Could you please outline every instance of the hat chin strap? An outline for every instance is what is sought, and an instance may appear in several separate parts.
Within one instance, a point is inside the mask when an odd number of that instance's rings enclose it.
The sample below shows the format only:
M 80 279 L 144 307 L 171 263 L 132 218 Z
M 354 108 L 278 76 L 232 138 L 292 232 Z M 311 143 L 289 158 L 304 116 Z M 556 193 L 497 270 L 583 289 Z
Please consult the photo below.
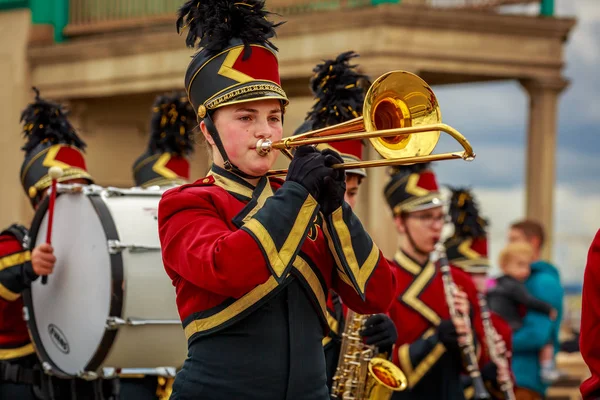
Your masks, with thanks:
M 204 118 L 204 121 L 208 131 L 212 138 L 224 162 L 224 168 L 228 171 L 246 179 L 257 179 L 261 176 L 256 176 L 250 175 L 242 171 L 230 161 L 228 156 L 225 150 L 217 130 L 211 117 L 208 112 Z
M 408 226 L 405 226 L 405 231 L 409 241 L 414 250 L 419 254 L 423 256 L 429 256 L 430 253 L 422 250 L 422 249 L 418 247 L 416 243 L 413 239 L 411 234 L 408 228 Z

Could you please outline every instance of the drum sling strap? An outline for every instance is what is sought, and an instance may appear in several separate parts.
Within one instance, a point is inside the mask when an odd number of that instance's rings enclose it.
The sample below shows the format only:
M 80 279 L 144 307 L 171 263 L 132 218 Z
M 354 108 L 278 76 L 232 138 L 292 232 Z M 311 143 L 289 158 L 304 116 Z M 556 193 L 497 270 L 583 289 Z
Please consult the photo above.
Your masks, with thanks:
M 83 381 L 79 382 L 89 386 L 83 395 L 77 388 L 78 380 L 74 379 L 65 380 L 47 375 L 42 372 L 40 368 L 29 368 L 3 361 L 0 364 L 0 384 L 7 383 L 33 386 L 36 397 L 42 400 L 60 400 L 65 398 L 66 387 L 69 386 L 69 400 L 120 400 L 120 382 L 119 378 L 107 380 L 97 380 L 89 382 Z M 93 390 L 93 397 L 89 397 L 89 390 Z M 57 391 L 59 385 L 63 388 Z
M 7 383 L 21 384 L 30 385 L 39 384 L 40 380 L 40 371 L 37 371 L 31 368 L 27 368 L 17 364 L 12 364 L 4 361 L 0 363 L 0 383 L 6 382 Z

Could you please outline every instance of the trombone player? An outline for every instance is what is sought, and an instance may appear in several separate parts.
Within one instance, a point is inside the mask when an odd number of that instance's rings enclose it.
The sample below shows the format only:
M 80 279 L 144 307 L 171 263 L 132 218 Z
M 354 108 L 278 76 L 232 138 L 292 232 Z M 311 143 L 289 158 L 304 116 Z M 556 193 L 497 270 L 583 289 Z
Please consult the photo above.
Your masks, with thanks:
M 175 287 L 178 309 L 188 343 L 188 357 L 175 379 L 171 399 L 328 400 L 322 337 L 327 333 L 326 300 L 329 288 L 333 288 L 350 307 L 363 314 L 385 312 L 394 298 L 395 282 L 390 266 L 350 208 L 344 201 L 345 177 L 343 170 L 332 166 L 343 163 L 339 154 L 331 150 L 320 151 L 310 146 L 300 146 L 295 153 L 284 182 L 268 175 L 278 152 L 257 152 L 257 141 L 281 140 L 283 113 L 288 100 L 280 84 L 276 47 L 271 42 L 277 24 L 272 23 L 262 1 L 249 0 L 237 3 L 221 0 L 189 0 L 179 10 L 178 27 L 188 29 L 187 45 L 200 47 L 187 68 L 185 83 L 189 100 L 197 114 L 201 131 L 212 152 L 213 162 L 209 175 L 191 184 L 179 186 L 166 192 L 159 203 L 158 224 L 164 266 Z
M 304 122 L 295 132 L 296 135 L 345 122 L 361 116 L 368 77 L 358 72 L 355 65 L 351 65 L 351 61 L 359 55 L 351 50 L 338 55 L 335 59 L 325 61 L 314 68 L 310 86 L 316 102 L 308 113 Z M 331 391 L 332 381 L 337 369 L 347 307 L 343 304 L 339 295 L 333 290 L 329 290 L 327 302 L 327 319 L 330 331 L 323 341 L 325 355 L 328 387 Z M 365 344 L 376 346 L 381 353 L 391 355 L 391 349 L 397 338 L 396 328 L 391 320 L 386 314 L 380 313 L 368 317 L 360 334 L 364 339 Z M 327 148 L 335 150 L 347 162 L 362 161 L 363 145 L 362 139 L 356 139 L 317 145 L 318 149 L 323 150 Z M 344 200 L 351 208 L 355 208 L 361 183 L 367 176 L 366 169 L 358 167 L 346 170 Z

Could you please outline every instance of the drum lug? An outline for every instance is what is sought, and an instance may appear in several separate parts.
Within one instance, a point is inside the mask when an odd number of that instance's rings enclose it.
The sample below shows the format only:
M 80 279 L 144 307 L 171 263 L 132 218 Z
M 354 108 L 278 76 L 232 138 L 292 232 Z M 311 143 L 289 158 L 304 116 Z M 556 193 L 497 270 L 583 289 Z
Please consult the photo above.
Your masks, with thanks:
M 117 254 L 121 252 L 125 249 L 126 249 L 126 246 L 121 245 L 120 241 L 116 240 L 108 240 L 107 242 L 109 253 L 110 254 Z
M 30 321 L 29 320 L 29 312 L 27 307 L 25 306 L 24 305 L 22 312 L 23 310 L 23 320 L 26 322 Z
M 97 380 L 99 377 L 99 376 L 96 372 L 88 371 L 83 371 L 78 374 L 78 377 L 87 381 Z
M 128 250 L 132 253 L 139 253 L 148 252 L 161 251 L 160 246 L 148 246 L 128 244 L 124 244 L 117 240 L 108 240 L 107 242 L 109 254 L 118 254 L 124 250 Z
M 119 328 L 121 326 L 126 325 L 126 321 L 124 319 L 117 317 L 112 316 L 107 318 L 106 323 L 106 328 L 109 330 L 115 330 Z
M 123 196 L 137 196 L 156 197 L 160 197 L 165 190 L 161 187 L 149 188 L 138 188 L 136 187 L 128 189 L 124 189 L 113 187 L 108 187 L 103 192 L 104 196 L 108 197 Z
M 45 374 L 52 376 L 54 376 L 53 369 L 51 365 L 47 362 L 45 361 L 43 362 L 42 363 L 42 368 Z

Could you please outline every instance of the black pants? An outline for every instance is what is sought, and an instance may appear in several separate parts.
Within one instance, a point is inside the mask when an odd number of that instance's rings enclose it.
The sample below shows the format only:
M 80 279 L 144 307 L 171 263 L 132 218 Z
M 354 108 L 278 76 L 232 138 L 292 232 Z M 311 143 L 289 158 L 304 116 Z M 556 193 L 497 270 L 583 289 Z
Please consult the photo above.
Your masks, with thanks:
M 23 358 L 9 361 L 11 365 L 17 365 L 25 369 L 37 371 L 35 383 L 17 383 L 0 379 L 0 400 L 102 400 L 111 400 L 116 398 L 117 388 L 120 400 L 156 400 L 157 377 L 149 376 L 142 378 L 121 379 L 117 387 L 113 386 L 118 382 L 113 380 L 93 381 L 87 381 L 80 379 L 63 379 L 42 375 L 38 359 L 34 354 Z

